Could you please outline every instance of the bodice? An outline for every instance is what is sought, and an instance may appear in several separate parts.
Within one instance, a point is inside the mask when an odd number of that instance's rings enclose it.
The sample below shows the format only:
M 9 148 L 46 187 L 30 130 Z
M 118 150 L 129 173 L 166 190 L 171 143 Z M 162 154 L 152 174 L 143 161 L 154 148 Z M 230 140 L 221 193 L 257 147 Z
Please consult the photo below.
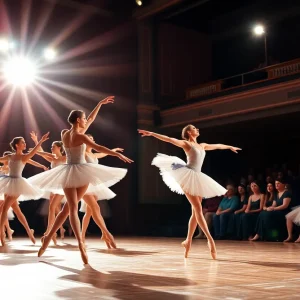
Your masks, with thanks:
M 25 165 L 21 159 L 14 159 L 10 158 L 8 164 L 9 168 L 9 172 L 8 175 L 12 177 L 22 177 L 22 172 L 25 166 Z
M 85 156 L 86 145 L 85 144 L 81 144 L 81 145 L 69 148 L 65 147 L 65 149 L 67 160 L 67 164 L 79 164 L 86 163 Z
M 196 147 L 192 145 L 191 146 L 190 151 L 186 152 L 187 158 L 187 167 L 188 167 L 196 171 L 197 172 L 201 172 L 202 165 L 206 154 L 205 150 L 201 147 L 201 148 Z

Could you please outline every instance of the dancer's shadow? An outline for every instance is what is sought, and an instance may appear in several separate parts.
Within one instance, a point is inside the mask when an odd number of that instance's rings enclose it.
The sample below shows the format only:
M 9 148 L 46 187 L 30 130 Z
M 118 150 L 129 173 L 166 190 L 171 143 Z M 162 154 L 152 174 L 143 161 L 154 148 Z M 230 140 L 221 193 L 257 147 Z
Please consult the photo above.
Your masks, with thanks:
M 250 261 L 246 261 L 245 263 L 258 266 L 262 266 L 276 268 L 281 268 L 286 269 L 288 268 L 292 270 L 293 271 L 300 271 L 300 264 L 298 263 L 276 262 L 266 262 Z
M 191 299 L 191 297 L 177 294 L 173 291 L 172 293 L 172 287 L 176 287 L 178 291 L 178 286 L 182 286 L 184 290 L 186 286 L 194 286 L 198 283 L 184 278 L 178 278 L 154 275 L 141 274 L 117 271 L 113 271 L 108 274 L 102 273 L 94 269 L 88 265 L 83 269 L 79 270 L 63 266 L 56 265 L 52 263 L 44 262 L 49 265 L 74 274 L 59 277 L 59 279 L 92 285 L 93 287 L 74 288 L 65 290 L 57 291 L 56 295 L 65 299 L 73 299 L 80 296 L 80 299 L 90 299 L 92 294 L 112 296 L 116 299 L 132 299 L 135 294 L 138 299 L 165 299 L 176 300 Z M 165 290 L 169 288 L 170 292 L 153 290 L 144 287 L 165 287 Z
M 28 254 L 37 253 L 37 251 L 35 250 L 16 249 L 9 247 L 11 246 L 6 245 L 1 247 L 0 248 L 0 253 L 9 254 Z
M 37 255 L 33 256 L 28 256 L 24 254 L 33 254 L 31 253 L 37 254 L 37 252 L 35 251 L 17 250 L 14 252 L 9 252 L 5 253 L 7 254 L 5 258 L 0 260 L 0 265 L 7 266 L 14 266 L 24 264 L 35 264 L 39 263 L 40 258 L 37 257 Z M 54 259 L 50 256 L 46 257 L 49 259 L 53 259 L 52 261 L 55 262 L 59 262 L 63 260 L 61 259 Z M 23 254 L 25 255 L 20 255 Z
M 111 249 L 97 249 L 89 248 L 91 249 L 87 249 L 90 251 L 107 254 L 111 254 L 116 256 L 125 257 L 137 256 L 148 255 L 152 255 L 158 253 L 158 252 L 143 251 L 127 250 L 123 248 Z

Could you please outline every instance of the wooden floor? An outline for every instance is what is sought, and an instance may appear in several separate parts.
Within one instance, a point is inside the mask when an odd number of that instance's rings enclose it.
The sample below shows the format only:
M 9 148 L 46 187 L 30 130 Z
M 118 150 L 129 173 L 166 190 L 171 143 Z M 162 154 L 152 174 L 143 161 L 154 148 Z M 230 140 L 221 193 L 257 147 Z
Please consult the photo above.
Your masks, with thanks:
M 180 246 L 181 239 L 165 238 L 150 238 L 117 238 L 119 250 L 106 250 L 104 244 L 98 239 L 88 239 L 87 243 L 90 266 L 84 267 L 76 247 L 75 239 L 67 239 L 56 247 L 50 247 L 41 259 L 36 256 L 40 243 L 33 247 L 28 239 L 16 238 L 5 247 L 0 247 L 0 299 L 29 299 L 33 300 L 74 299 L 168 299 L 172 300 L 191 299 L 300 299 L 300 244 L 217 241 L 218 255 L 218 260 L 214 261 L 210 258 L 206 242 L 202 240 L 194 240 L 190 258 L 184 260 L 183 255 L 183 250 Z

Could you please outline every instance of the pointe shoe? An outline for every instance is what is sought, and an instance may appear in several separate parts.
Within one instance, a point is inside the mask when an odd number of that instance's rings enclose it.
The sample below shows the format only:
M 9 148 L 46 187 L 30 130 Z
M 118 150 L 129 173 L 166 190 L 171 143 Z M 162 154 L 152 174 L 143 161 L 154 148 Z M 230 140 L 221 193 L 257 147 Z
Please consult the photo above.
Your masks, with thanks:
M 8 239 L 10 241 L 12 241 L 12 236 L 14 232 L 14 230 L 9 230 L 11 231 L 7 233 Z
M 300 243 L 300 237 L 294 242 L 295 243 Z
M 283 241 L 285 243 L 292 242 L 292 237 L 289 237 Z
M 57 246 L 57 234 L 55 233 L 52 238 L 52 240 L 55 246 Z
M 66 235 L 64 235 L 66 230 L 62 227 L 60 230 L 60 237 L 63 241 L 65 236 Z
M 109 249 L 113 248 L 116 249 L 117 247 L 113 237 L 112 234 L 103 234 L 101 238 L 101 240 L 104 240 L 108 248 Z
M 81 254 L 82 262 L 83 260 L 84 264 L 88 264 L 88 257 L 86 252 L 85 245 L 84 246 L 83 242 L 79 242 L 79 249 Z
M 36 242 L 34 235 L 34 230 L 32 229 L 30 229 L 30 232 L 29 237 L 33 244 L 37 243 Z
M 217 254 L 215 245 L 214 241 L 208 241 L 208 246 L 210 250 L 211 257 L 215 260 L 217 259 Z
M 190 250 L 192 241 L 190 240 L 186 240 L 181 243 L 181 244 L 185 249 L 184 257 L 187 258 Z
M 1 245 L 4 246 L 6 245 L 5 240 L 5 236 L 3 233 L 1 236 Z
M 46 237 L 49 237 L 45 235 L 41 238 L 42 246 L 39 250 L 38 253 L 38 257 L 41 257 L 43 255 L 47 248 L 49 244 L 50 240 L 47 242 L 45 240 Z

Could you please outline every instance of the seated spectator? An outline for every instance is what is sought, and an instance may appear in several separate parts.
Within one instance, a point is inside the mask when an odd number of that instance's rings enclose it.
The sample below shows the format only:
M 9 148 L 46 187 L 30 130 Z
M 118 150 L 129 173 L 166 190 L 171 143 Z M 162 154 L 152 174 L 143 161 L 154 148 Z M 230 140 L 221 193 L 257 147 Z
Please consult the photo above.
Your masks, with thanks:
M 275 199 L 275 187 L 273 183 L 271 182 L 270 181 L 267 185 L 267 190 L 265 199 L 263 207 L 263 210 L 267 210 L 267 208 L 272 206 Z
M 233 185 L 227 185 L 226 189 L 228 190 L 226 194 L 222 200 L 216 212 L 213 217 L 213 224 L 214 228 L 215 236 L 218 239 L 224 239 L 227 232 L 228 223 L 231 216 L 238 207 L 239 205 L 239 201 L 238 197 L 234 195 L 234 189 Z
M 264 195 L 261 191 L 259 185 L 257 181 L 252 181 L 251 186 L 252 195 L 249 196 L 247 207 L 244 214 L 243 213 L 241 225 L 242 225 L 242 238 L 243 240 L 247 240 L 253 238 L 255 231 L 256 224 L 259 214 L 262 210 L 264 203 Z
M 232 239 L 241 239 L 242 237 L 242 233 L 241 228 L 242 217 L 247 206 L 248 201 L 248 197 L 246 193 L 246 186 L 242 184 L 241 183 L 238 187 L 239 201 L 240 199 L 237 209 L 232 216 L 232 220 L 230 220 L 230 226 L 229 224 L 228 234 L 234 238 Z
M 260 213 L 257 223 L 256 230 L 257 233 L 251 241 L 262 240 L 273 240 L 277 241 L 281 239 L 285 233 L 286 229 L 285 220 L 285 215 L 288 213 L 291 200 L 291 196 L 290 192 L 285 190 L 286 181 L 283 176 L 282 178 L 277 178 L 275 185 L 277 192 L 275 199 L 272 205 L 265 210 Z
M 213 220 L 213 216 L 214 214 L 217 210 L 222 198 L 217 196 L 218 197 L 209 198 L 204 200 L 202 207 L 203 214 L 207 223 L 209 229 L 211 230 Z M 206 238 L 206 237 L 199 226 L 198 225 L 199 230 L 199 234 L 194 238 L 200 238 L 198 239 Z

